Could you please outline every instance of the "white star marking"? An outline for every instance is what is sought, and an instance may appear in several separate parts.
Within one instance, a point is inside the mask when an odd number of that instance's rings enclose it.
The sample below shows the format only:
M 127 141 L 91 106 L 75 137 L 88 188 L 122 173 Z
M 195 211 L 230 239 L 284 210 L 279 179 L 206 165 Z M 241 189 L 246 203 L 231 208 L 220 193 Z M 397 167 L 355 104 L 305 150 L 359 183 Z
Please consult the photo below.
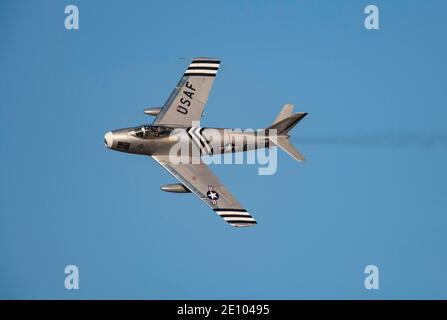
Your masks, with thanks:
M 210 191 L 208 196 L 212 199 L 212 200 L 217 199 L 217 195 L 216 192 Z

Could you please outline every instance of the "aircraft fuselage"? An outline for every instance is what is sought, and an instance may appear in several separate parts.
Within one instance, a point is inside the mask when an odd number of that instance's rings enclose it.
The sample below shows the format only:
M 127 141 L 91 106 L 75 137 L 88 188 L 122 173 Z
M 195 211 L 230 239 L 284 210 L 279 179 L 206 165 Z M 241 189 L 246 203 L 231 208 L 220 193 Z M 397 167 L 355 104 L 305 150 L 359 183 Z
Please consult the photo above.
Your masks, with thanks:
M 213 155 L 253 150 L 268 147 L 270 142 L 268 136 L 273 134 L 266 129 L 256 130 L 247 130 L 197 127 L 185 128 L 176 128 L 165 126 L 161 126 L 143 125 L 138 127 L 126 128 L 112 131 L 107 133 L 104 138 L 106 147 L 118 151 L 135 154 L 148 155 L 168 155 L 172 152 L 181 148 L 186 148 L 191 154 L 208 155 Z

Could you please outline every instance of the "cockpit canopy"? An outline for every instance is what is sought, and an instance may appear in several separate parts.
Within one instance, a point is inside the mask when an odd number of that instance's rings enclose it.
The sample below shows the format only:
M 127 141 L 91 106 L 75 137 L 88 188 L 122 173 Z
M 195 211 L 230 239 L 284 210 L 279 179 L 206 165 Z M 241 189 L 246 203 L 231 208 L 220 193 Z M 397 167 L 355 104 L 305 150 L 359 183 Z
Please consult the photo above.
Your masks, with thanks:
M 135 128 L 134 134 L 138 137 L 156 137 L 160 136 L 169 135 L 173 129 L 173 128 L 158 126 L 153 126 L 143 125 Z

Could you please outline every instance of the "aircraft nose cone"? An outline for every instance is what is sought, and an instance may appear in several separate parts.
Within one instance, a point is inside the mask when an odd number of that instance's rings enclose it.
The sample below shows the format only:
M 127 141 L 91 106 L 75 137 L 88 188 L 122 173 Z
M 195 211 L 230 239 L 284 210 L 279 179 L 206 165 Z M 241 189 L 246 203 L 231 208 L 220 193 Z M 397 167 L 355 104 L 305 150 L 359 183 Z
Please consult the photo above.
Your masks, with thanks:
M 111 132 L 107 132 L 104 137 L 105 146 L 108 148 L 111 148 L 113 144 L 113 133 Z

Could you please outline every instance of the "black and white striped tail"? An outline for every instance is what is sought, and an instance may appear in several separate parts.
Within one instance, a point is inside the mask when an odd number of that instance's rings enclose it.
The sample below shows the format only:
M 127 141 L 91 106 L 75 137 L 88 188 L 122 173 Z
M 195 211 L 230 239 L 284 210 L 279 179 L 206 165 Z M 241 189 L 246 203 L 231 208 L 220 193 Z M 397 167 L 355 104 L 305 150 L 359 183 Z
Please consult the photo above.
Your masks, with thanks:
M 184 75 L 187 76 L 202 76 L 215 77 L 217 73 L 220 63 L 220 61 L 218 60 L 207 58 L 198 58 L 193 60 L 191 64 L 189 66 Z
M 257 223 L 251 215 L 244 209 L 239 209 L 219 208 L 215 208 L 214 211 L 228 223 L 232 226 L 237 227 L 244 227 L 256 225 Z

